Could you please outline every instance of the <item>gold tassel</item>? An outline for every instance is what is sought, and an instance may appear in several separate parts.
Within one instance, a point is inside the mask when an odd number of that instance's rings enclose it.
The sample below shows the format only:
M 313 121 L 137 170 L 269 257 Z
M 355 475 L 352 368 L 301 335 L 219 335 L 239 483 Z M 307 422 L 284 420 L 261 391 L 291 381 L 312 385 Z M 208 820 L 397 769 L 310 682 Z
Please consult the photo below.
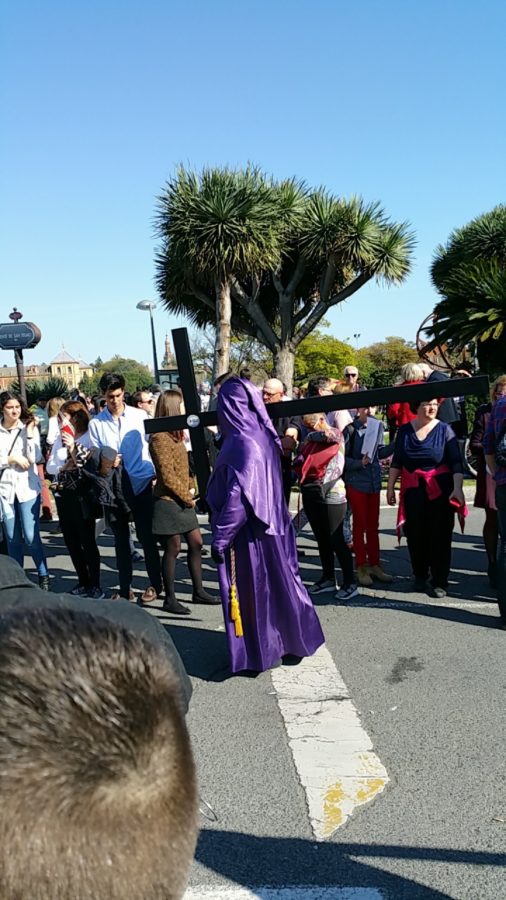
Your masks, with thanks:
M 242 622 L 236 587 L 235 584 L 231 584 L 229 592 L 230 600 L 230 617 L 235 626 L 235 633 L 236 637 L 243 637 L 243 631 Z
M 235 627 L 235 637 L 243 637 L 243 629 L 239 603 L 235 580 L 235 553 L 233 548 L 231 546 L 231 582 L 229 590 L 230 608 L 230 618 Z

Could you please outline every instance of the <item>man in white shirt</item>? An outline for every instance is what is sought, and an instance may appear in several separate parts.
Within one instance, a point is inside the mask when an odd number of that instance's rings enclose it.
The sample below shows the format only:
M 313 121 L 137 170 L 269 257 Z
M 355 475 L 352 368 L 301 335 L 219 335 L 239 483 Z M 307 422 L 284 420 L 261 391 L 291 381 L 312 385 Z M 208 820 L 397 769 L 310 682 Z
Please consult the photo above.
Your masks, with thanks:
M 160 558 L 156 543 L 152 533 L 152 514 L 153 508 L 152 485 L 155 472 L 150 456 L 144 428 L 145 412 L 126 405 L 124 401 L 125 380 L 121 374 L 106 374 L 101 378 L 99 386 L 106 400 L 106 407 L 90 421 L 89 434 L 92 446 L 100 448 L 109 447 L 117 451 L 115 466 L 122 465 L 122 487 L 124 498 L 133 515 L 138 538 L 143 547 L 150 584 L 141 597 L 143 603 L 151 602 L 162 594 Z M 116 513 L 110 523 L 114 535 L 120 583 L 119 597 L 135 600 L 131 589 L 132 565 L 129 538 L 129 522 L 126 516 Z

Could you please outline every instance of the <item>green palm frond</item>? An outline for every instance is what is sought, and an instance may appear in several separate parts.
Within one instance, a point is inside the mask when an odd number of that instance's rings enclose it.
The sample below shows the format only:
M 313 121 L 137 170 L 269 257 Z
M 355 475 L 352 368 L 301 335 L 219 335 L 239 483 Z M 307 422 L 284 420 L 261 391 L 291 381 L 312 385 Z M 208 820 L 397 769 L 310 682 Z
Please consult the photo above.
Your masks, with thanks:
M 278 198 L 274 186 L 257 169 L 251 168 L 241 171 L 226 169 L 205 169 L 199 176 L 180 168 L 158 201 L 156 226 L 159 236 L 166 241 L 166 247 L 186 273 L 193 273 L 196 277 L 214 275 L 247 273 L 253 269 L 275 267 L 279 261 L 282 243 L 282 232 L 276 213 Z
M 506 205 L 499 205 L 492 210 L 478 217 L 462 228 L 456 229 L 450 236 L 446 245 L 439 245 L 436 249 L 431 269 L 432 280 L 437 290 L 441 293 L 445 293 L 445 285 L 446 279 L 452 276 L 457 268 L 466 264 L 472 264 L 480 260 L 496 260 L 500 266 L 506 267 Z
M 497 260 L 480 260 L 472 264 L 462 264 L 450 275 L 445 277 L 445 293 L 434 309 L 435 321 L 429 334 L 440 342 L 452 342 L 461 347 L 472 341 L 498 340 L 502 335 L 506 318 L 506 269 L 502 268 Z
M 303 232 L 299 245 L 302 252 L 311 260 L 320 264 L 331 257 L 335 260 L 341 281 L 345 283 L 363 270 L 373 275 L 378 275 L 390 282 L 402 280 L 409 273 L 415 236 L 409 231 L 406 223 L 392 224 L 386 218 L 379 203 L 365 203 L 362 198 L 353 197 L 349 200 L 343 200 L 333 197 L 321 189 L 310 196 L 308 203 Z

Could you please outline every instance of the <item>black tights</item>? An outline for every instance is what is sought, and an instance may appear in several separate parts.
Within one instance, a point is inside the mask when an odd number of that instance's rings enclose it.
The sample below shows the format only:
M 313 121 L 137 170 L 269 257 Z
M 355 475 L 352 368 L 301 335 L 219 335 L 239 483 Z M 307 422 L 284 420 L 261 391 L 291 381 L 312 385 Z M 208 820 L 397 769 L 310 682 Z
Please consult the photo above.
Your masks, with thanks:
M 162 567 L 162 576 L 167 599 L 175 599 L 175 581 L 176 561 L 181 549 L 181 535 L 176 534 L 167 536 L 157 536 L 163 548 Z M 187 545 L 187 563 L 193 586 L 193 593 L 198 594 L 202 589 L 201 555 L 203 543 L 202 535 L 198 527 L 184 534 Z

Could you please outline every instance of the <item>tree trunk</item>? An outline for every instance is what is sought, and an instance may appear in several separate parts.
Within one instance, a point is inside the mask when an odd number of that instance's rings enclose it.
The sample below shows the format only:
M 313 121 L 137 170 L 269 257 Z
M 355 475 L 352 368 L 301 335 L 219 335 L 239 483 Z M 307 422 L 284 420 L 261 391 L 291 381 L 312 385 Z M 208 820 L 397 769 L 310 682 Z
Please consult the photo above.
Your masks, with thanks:
M 282 381 L 286 387 L 288 396 L 291 396 L 293 384 L 293 378 L 295 358 L 295 353 L 290 344 L 278 345 L 273 354 L 275 377 Z
M 213 381 L 218 377 L 229 370 L 230 360 L 231 323 L 232 306 L 230 284 L 227 280 L 217 280 L 215 285 L 216 291 L 216 341 L 213 366 Z

